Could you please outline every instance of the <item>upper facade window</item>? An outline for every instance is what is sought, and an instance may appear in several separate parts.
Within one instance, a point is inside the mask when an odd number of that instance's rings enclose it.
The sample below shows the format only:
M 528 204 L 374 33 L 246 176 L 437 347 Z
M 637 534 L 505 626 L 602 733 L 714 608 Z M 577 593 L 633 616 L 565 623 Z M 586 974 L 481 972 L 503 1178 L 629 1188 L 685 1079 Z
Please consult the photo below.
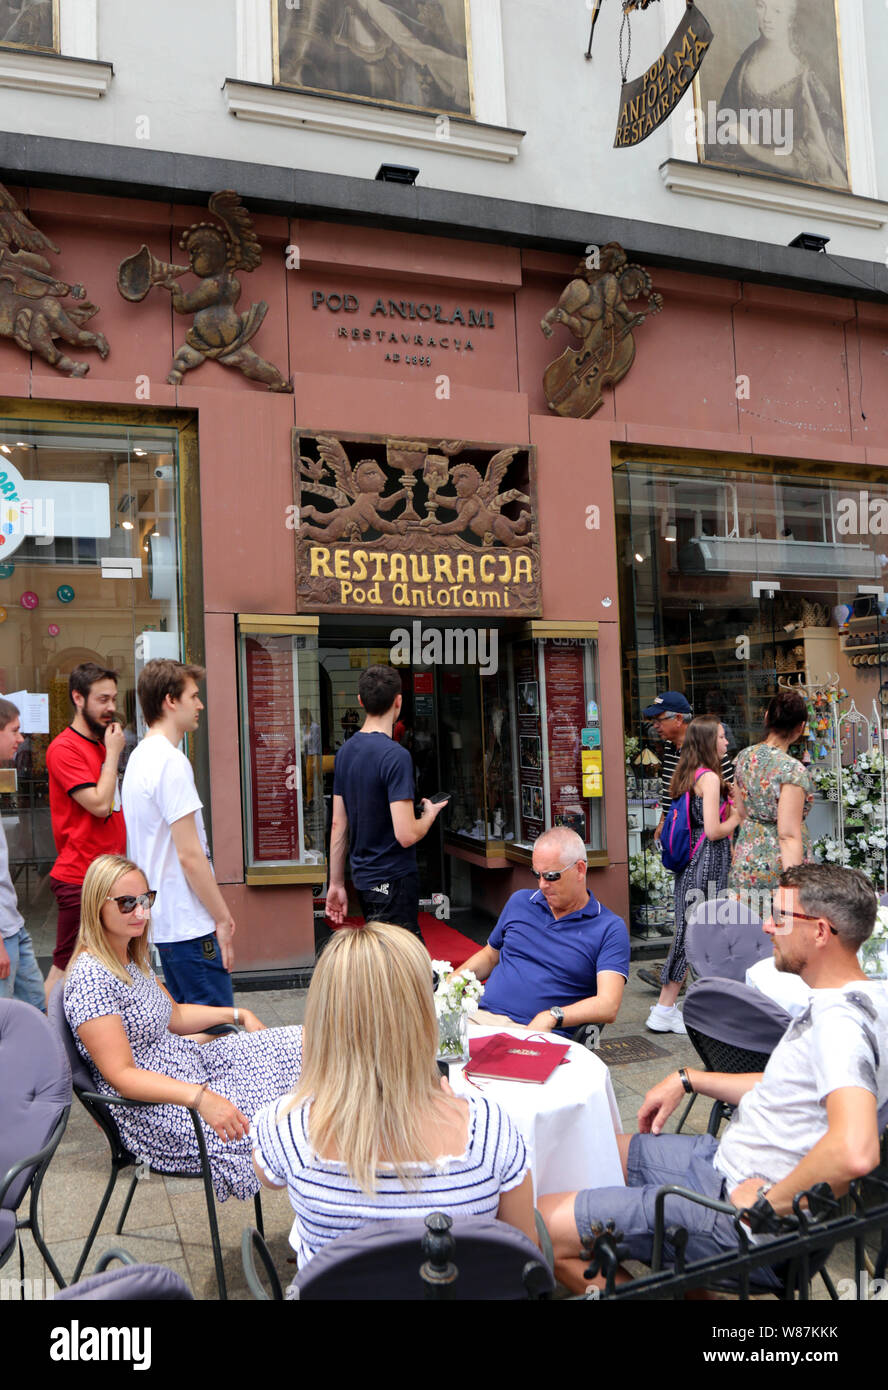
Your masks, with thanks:
M 296 9 L 285 0 L 273 0 L 273 55 L 275 83 L 331 95 L 350 96 L 425 110 L 469 117 L 473 115 L 469 0 L 429 0 L 412 6 L 390 0 L 348 0 L 332 7 L 324 0 L 306 0 Z
M 0 45 L 21 48 L 47 50 L 53 52 L 60 52 L 59 29 L 59 0 L 0 0 Z
M 524 132 L 507 126 L 502 0 L 339 0 L 335 5 L 328 0 L 235 0 L 237 31 L 237 72 L 222 87 L 229 111 L 238 118 L 318 132 L 504 162 L 516 159 Z

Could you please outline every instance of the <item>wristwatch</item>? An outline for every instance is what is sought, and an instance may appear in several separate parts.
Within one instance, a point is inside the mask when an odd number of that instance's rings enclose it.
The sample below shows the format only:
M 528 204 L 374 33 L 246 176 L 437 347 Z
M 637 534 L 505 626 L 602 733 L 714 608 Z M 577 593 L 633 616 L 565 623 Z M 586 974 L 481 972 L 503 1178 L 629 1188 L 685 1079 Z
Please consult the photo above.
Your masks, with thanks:
M 549 1010 L 555 1021 L 555 1026 L 559 1028 L 563 1026 L 564 1020 L 564 1014 L 562 1009 L 557 1006 L 552 1006 Z

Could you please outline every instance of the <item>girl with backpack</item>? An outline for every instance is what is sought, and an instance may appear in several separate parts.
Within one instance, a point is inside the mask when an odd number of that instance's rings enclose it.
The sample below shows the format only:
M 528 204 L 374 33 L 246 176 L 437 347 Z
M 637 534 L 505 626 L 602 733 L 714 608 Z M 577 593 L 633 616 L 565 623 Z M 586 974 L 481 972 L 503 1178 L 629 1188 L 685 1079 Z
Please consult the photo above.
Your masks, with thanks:
M 723 725 L 713 716 L 701 716 L 691 720 L 670 787 L 671 799 L 660 840 L 664 865 L 675 873 L 675 937 L 661 976 L 662 988 L 658 1002 L 652 1007 L 645 1026 L 652 1031 L 683 1033 L 687 1032 L 676 1002 L 686 973 L 684 946 L 686 910 L 725 889 L 731 862 L 731 836 L 741 819 L 730 803 L 729 788 L 722 778 L 721 767 L 728 743 Z

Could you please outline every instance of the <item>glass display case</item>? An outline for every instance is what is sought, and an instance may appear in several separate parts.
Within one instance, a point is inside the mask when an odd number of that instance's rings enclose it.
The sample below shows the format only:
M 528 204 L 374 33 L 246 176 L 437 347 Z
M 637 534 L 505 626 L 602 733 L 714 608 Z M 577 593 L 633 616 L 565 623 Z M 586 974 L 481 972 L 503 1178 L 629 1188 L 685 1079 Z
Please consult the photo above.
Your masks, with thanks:
M 509 686 L 507 672 L 501 670 L 484 676 L 477 668 L 464 667 L 442 673 L 441 767 L 451 799 L 443 818 L 447 842 L 494 859 L 504 859 L 506 843 L 514 838 L 515 828 L 511 721 L 509 717 Z
M 325 823 L 316 619 L 255 615 L 238 615 L 238 650 L 246 883 L 325 882 L 326 870 L 324 835 Z

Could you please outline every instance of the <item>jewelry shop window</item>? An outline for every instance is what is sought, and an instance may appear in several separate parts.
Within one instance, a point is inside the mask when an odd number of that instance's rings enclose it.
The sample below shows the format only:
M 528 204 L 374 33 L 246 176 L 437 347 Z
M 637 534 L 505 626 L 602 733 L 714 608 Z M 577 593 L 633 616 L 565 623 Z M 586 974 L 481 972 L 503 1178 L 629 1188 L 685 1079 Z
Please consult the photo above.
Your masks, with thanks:
M 317 629 L 317 619 L 268 615 L 238 615 L 238 645 L 243 803 L 247 884 L 326 881 L 324 838 L 325 824 L 323 784 L 324 761 L 321 740 Z

